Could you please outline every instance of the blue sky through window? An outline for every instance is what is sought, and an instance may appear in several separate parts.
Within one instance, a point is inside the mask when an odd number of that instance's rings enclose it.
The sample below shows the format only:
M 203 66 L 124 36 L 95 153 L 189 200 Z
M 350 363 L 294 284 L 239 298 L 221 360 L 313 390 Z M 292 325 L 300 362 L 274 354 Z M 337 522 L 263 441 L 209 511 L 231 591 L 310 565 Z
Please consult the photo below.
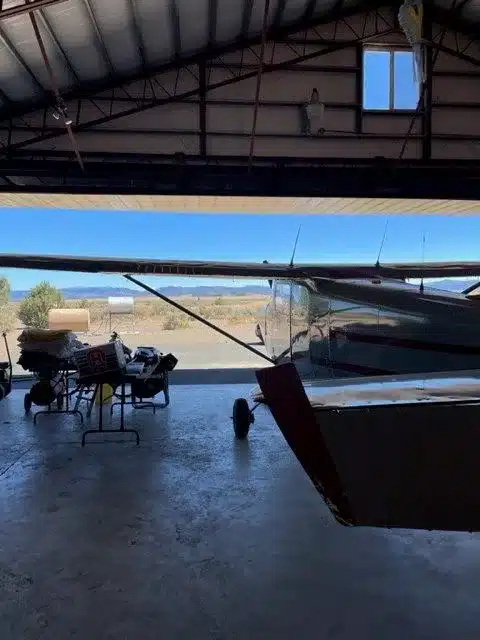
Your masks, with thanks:
M 419 93 L 417 84 L 414 79 L 413 54 L 410 50 L 386 50 L 385 49 L 364 49 L 364 70 L 363 107 L 368 110 L 389 110 L 393 105 L 393 109 L 415 110 L 417 105 Z

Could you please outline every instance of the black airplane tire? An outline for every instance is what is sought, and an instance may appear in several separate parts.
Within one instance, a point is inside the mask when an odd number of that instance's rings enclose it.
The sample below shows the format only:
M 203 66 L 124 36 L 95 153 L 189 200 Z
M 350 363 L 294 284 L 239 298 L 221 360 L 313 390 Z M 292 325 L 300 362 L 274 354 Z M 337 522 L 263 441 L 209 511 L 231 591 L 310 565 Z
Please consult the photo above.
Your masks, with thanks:
M 24 409 L 26 413 L 29 413 L 31 409 L 32 405 L 32 401 L 31 397 L 29 393 L 26 393 L 24 397 Z
M 246 398 L 238 398 L 234 401 L 233 410 L 233 426 L 235 435 L 237 438 L 242 440 L 246 438 L 249 432 L 250 426 L 252 422 L 252 417 Z

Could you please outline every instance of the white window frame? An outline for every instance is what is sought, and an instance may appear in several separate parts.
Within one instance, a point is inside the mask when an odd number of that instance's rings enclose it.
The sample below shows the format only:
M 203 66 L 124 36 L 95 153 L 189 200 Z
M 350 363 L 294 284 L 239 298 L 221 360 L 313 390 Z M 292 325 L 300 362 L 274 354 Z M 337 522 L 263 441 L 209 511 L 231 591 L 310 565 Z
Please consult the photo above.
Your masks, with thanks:
M 398 45 L 383 45 L 367 44 L 363 46 L 362 67 L 362 76 L 364 79 L 365 69 L 365 54 L 370 51 L 381 52 L 385 52 L 389 53 L 389 104 L 388 108 L 380 108 L 364 107 L 364 83 L 362 83 L 362 109 L 364 112 L 379 113 L 412 113 L 416 111 L 416 107 L 405 109 L 395 108 L 395 53 L 406 52 L 411 52 L 411 48 L 406 46 Z

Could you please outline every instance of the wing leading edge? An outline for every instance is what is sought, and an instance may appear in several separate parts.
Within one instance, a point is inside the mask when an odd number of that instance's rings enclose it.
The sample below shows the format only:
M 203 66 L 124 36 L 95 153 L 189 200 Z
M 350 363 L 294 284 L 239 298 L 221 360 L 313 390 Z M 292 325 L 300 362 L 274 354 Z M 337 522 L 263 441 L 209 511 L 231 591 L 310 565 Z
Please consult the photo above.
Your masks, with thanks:
M 164 260 L 148 259 L 131 259 L 100 257 L 86 257 L 47 255 L 0 254 L 0 268 L 12 268 L 59 271 L 91 273 L 109 273 L 147 275 L 171 275 L 198 277 L 204 276 L 217 277 L 268 279 L 295 279 L 326 278 L 337 279 L 370 278 L 380 277 L 397 279 L 416 278 L 480 277 L 480 262 L 452 262 L 383 264 L 379 265 L 363 264 L 298 264 L 293 266 L 286 264 L 234 262 Z

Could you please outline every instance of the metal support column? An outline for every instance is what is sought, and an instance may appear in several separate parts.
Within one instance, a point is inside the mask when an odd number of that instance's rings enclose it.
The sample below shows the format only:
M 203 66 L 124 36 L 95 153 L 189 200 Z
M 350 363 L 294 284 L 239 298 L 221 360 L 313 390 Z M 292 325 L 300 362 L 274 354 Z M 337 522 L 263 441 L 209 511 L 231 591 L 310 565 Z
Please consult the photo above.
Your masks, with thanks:
M 200 154 L 204 159 L 207 155 L 207 123 L 206 90 L 207 82 L 206 77 L 207 73 L 205 60 L 201 60 L 198 65 L 199 79 L 199 118 L 200 140 Z
M 432 110 L 433 98 L 432 94 L 433 86 L 433 51 L 431 46 L 426 45 L 426 79 L 422 102 L 422 132 L 423 136 L 422 145 L 422 161 L 430 161 L 432 154 Z M 423 39 L 427 42 L 432 42 L 432 24 L 430 11 L 426 11 L 426 13 L 423 24 Z

